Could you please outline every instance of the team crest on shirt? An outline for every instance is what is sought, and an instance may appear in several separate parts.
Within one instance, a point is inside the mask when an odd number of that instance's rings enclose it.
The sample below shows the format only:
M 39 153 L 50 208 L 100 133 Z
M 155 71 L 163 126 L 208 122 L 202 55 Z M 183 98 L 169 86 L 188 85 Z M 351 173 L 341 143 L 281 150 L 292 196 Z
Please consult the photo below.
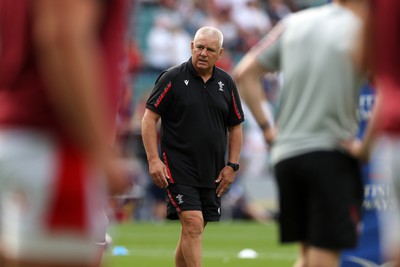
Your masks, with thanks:
M 177 200 L 178 204 L 182 204 L 184 202 L 183 199 L 183 195 L 179 194 L 175 197 Z
M 189 80 L 184 80 L 185 85 L 187 86 L 189 82 Z
M 224 91 L 223 86 L 224 88 L 224 82 L 223 84 L 220 80 L 218 83 L 219 87 L 219 91 Z

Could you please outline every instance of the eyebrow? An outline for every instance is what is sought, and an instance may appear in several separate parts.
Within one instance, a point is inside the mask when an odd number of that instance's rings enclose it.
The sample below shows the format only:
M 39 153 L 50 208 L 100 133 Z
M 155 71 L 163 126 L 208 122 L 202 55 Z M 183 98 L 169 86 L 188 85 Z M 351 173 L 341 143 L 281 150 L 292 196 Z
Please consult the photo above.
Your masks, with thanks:
M 198 48 L 204 47 L 202 48 L 206 47 L 207 49 L 207 51 L 212 51 L 213 52 L 217 51 L 217 48 L 209 47 L 204 46 L 206 45 L 200 44 L 196 44 L 195 47 Z

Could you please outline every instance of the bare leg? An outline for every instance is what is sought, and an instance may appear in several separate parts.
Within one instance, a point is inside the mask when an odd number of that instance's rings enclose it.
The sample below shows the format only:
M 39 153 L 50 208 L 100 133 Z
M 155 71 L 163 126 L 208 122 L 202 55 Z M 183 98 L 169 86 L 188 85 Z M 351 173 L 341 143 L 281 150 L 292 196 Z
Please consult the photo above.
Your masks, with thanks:
M 182 227 L 180 239 L 179 241 L 175 258 L 176 260 L 176 267 L 202 267 L 202 239 L 204 227 L 205 226 L 203 217 L 201 211 L 182 211 L 179 215 Z
M 182 229 L 181 231 L 180 237 L 178 243 L 178 244 L 175 255 L 175 267 L 187 267 L 186 262 L 183 255 L 182 248 L 182 241 L 181 243 L 182 237 Z
M 309 247 L 307 250 L 307 267 L 338 267 L 339 265 L 339 259 L 340 255 L 339 251 L 323 249 L 314 247 Z
M 306 267 L 306 255 L 308 247 L 308 245 L 304 243 L 300 243 L 299 252 L 299 254 L 297 259 L 293 267 Z

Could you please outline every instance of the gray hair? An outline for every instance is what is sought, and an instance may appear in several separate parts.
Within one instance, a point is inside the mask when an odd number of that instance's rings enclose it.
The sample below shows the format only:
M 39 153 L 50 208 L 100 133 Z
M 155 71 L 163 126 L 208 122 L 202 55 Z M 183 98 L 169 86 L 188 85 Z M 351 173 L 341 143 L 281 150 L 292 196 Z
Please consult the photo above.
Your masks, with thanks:
M 213 37 L 218 39 L 220 47 L 221 49 L 223 45 L 223 36 L 222 32 L 218 29 L 214 27 L 209 26 L 205 26 L 205 27 L 200 28 L 196 33 L 194 37 L 194 41 L 195 40 L 201 36 Z

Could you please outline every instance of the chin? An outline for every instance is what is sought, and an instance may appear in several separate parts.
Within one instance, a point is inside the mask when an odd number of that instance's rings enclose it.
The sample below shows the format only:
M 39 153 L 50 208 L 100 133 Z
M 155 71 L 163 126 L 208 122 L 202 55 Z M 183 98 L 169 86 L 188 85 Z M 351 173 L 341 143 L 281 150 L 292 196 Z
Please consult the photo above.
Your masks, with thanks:
M 197 64 L 197 67 L 200 69 L 208 69 L 209 68 L 209 64 L 205 64 L 204 63 L 200 64 Z

